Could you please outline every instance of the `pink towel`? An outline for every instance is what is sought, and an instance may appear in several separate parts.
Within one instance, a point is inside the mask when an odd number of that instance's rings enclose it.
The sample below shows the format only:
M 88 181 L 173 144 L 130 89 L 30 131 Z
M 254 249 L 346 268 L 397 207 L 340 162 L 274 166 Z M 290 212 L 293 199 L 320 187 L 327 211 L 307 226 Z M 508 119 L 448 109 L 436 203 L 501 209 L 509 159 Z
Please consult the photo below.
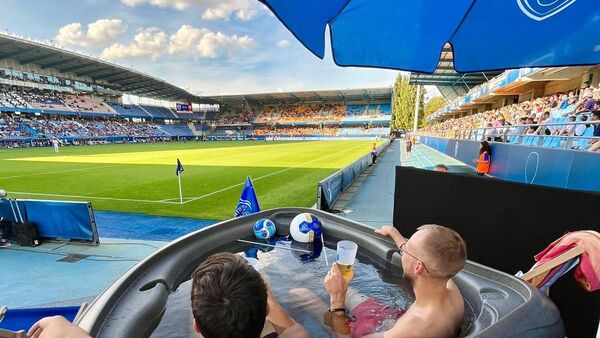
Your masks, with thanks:
M 535 266 L 538 266 L 548 261 L 577 245 L 583 247 L 584 251 L 580 257 L 580 263 L 575 269 L 574 276 L 578 283 L 586 290 L 590 292 L 595 291 L 600 289 L 600 233 L 593 231 L 578 231 L 568 233 L 550 244 L 546 249 L 534 256 L 537 262 Z

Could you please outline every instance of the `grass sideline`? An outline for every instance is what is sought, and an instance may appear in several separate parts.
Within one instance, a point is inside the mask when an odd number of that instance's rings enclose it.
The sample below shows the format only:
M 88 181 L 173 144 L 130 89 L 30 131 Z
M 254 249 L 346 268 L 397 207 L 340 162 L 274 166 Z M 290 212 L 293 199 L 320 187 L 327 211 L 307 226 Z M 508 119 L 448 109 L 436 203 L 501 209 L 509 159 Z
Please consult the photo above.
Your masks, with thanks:
M 59 200 L 91 201 L 95 209 L 203 219 L 222 220 L 232 218 L 246 176 L 252 176 L 261 208 L 266 209 L 278 207 L 309 207 L 315 203 L 317 182 L 369 152 L 373 141 L 309 141 L 300 142 L 201 142 L 154 144 L 123 144 L 98 146 L 62 147 L 59 154 L 55 154 L 51 148 L 39 148 L 0 150 L 0 188 L 8 191 L 10 197 Z M 182 176 L 184 203 L 179 205 L 177 178 L 175 172 L 177 157 L 183 163 L 185 170 Z

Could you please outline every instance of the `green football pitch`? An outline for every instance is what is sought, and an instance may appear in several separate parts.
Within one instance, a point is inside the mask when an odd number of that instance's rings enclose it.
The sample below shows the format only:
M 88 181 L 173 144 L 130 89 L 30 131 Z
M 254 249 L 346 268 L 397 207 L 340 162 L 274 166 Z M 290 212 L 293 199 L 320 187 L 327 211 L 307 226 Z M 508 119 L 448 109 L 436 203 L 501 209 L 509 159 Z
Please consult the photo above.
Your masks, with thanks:
M 95 209 L 219 220 L 231 218 L 241 193 L 246 176 L 251 176 L 262 209 L 281 207 L 311 207 L 316 201 L 317 182 L 369 152 L 373 141 L 311 141 L 307 142 L 231 142 L 132 144 L 72 147 L 60 147 L 60 153 L 55 154 L 52 148 L 41 148 L 0 150 L 0 188 L 8 191 L 9 197 L 74 201 L 91 201 Z M 182 176 L 183 203 L 180 204 L 176 171 L 176 158 L 181 161 L 185 169 Z

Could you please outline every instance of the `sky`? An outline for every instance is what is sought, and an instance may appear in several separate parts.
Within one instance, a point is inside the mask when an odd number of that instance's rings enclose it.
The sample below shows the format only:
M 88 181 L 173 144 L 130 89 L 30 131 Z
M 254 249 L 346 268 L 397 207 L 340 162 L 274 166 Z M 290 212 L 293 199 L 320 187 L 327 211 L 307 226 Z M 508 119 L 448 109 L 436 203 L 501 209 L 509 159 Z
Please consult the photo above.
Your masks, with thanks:
M 198 95 L 212 95 L 290 91 L 381 87 L 392 86 L 398 71 L 367 68 L 339 67 L 334 64 L 329 51 L 323 61 L 304 48 L 266 8 L 256 0 L 0 0 L 0 31 L 12 33 L 35 39 L 48 41 L 73 50 L 100 57 L 137 69 L 165 80 Z

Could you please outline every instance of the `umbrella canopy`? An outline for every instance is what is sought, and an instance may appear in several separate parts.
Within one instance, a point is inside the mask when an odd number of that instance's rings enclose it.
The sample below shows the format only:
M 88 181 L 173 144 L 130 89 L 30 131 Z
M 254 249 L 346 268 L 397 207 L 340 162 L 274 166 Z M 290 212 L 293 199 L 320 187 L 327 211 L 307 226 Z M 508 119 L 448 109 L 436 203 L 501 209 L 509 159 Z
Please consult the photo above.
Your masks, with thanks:
M 600 0 L 359 0 L 259 0 L 267 6 L 304 46 L 320 58 L 324 58 L 325 44 L 325 29 L 329 24 L 334 62 L 341 66 L 355 66 L 385 68 L 431 73 L 435 70 L 441 52 L 446 42 L 453 46 L 455 69 L 459 72 L 471 72 L 524 67 L 535 67 L 600 64 Z

